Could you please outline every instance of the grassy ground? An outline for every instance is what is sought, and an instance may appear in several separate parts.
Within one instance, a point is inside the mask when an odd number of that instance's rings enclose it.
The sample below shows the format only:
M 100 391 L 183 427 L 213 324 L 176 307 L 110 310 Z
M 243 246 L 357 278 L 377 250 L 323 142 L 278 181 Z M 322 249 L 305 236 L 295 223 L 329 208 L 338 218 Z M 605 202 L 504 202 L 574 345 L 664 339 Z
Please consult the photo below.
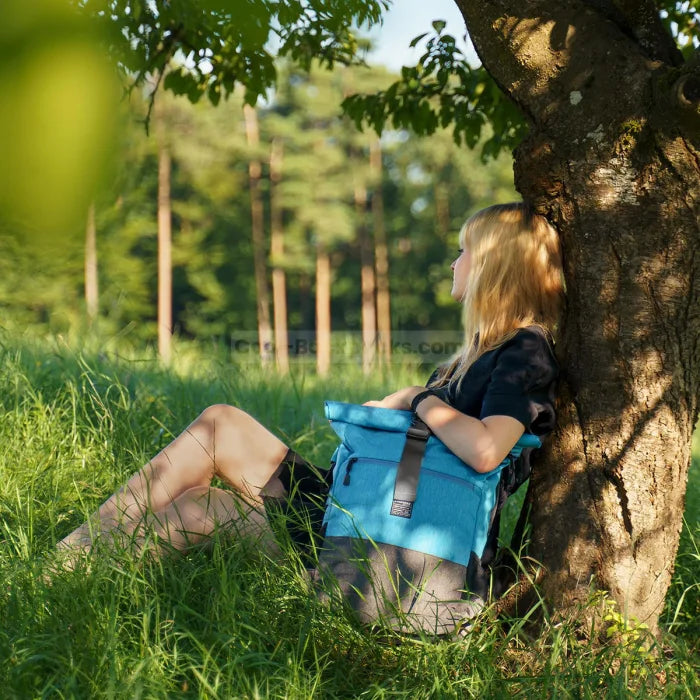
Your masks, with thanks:
M 491 620 L 487 616 L 460 642 L 419 640 L 399 642 L 360 628 L 339 611 L 319 604 L 309 590 L 300 562 L 291 554 L 281 562 L 272 562 L 248 543 L 217 539 L 212 550 L 154 564 L 137 564 L 128 556 L 96 557 L 89 572 L 82 570 L 46 581 L 42 575 L 52 558 L 52 546 L 203 407 L 221 401 L 243 405 L 309 458 L 326 463 L 335 441 L 322 415 L 323 398 L 362 401 L 424 377 L 409 366 L 367 380 L 351 366 L 336 379 L 322 381 L 300 368 L 285 380 L 194 351 L 183 351 L 175 369 L 165 372 L 151 359 L 117 358 L 109 347 L 77 354 L 54 340 L 42 342 L 2 336 L 0 340 L 0 682 L 1 697 L 216 697 L 227 698 L 394 697 L 445 698 L 527 696 L 561 698 L 696 697 L 699 689 L 696 671 L 700 525 L 700 447 L 697 443 L 688 491 L 687 519 L 663 622 L 667 633 L 656 658 L 642 652 L 629 634 L 624 644 L 601 648 L 580 640 L 572 628 L 546 623 L 538 638 L 529 637 L 525 620 Z

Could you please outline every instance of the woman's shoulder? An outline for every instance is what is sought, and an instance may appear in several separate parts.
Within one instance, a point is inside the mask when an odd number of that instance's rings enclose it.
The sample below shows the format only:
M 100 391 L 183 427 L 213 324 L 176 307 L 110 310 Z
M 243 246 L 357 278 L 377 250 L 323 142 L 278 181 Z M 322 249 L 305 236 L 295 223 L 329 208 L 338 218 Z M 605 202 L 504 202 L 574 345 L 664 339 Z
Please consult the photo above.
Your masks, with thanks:
M 521 327 L 509 338 L 496 349 L 503 350 L 520 350 L 525 353 L 543 353 L 550 357 L 552 361 L 556 364 L 556 359 L 554 349 L 554 340 L 550 331 L 543 326 L 535 325 Z
M 492 357 L 492 364 L 480 413 L 481 417 L 492 415 L 506 415 L 516 418 L 531 431 L 540 434 L 552 429 L 554 411 L 554 399 L 558 374 L 558 367 L 547 336 L 543 329 L 528 326 L 520 329 L 498 347 Z
M 527 370 L 541 378 L 550 380 L 556 378 L 559 372 L 559 366 L 555 355 L 552 334 L 544 327 L 532 325 L 518 329 L 514 335 L 508 339 L 496 349 L 495 365 L 507 365 L 512 368 L 519 367 L 523 370 Z
M 506 342 L 511 342 L 516 341 L 522 343 L 535 343 L 540 344 L 544 343 L 553 348 L 554 340 L 552 333 L 546 327 L 539 325 L 529 325 L 517 329 L 511 338 Z

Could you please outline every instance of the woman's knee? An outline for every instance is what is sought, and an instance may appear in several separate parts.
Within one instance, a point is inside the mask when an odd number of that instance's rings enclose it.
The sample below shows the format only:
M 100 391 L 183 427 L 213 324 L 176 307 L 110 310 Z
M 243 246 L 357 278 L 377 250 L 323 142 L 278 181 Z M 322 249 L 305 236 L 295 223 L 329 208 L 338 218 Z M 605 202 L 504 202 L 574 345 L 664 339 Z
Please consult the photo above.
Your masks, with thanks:
M 239 421 L 248 414 L 236 407 L 228 404 L 221 403 L 208 406 L 202 411 L 197 420 L 204 423 L 212 425 L 218 423 L 224 423 L 233 424 Z
M 225 404 L 215 404 L 205 409 L 195 423 L 199 437 L 207 446 L 215 460 L 214 466 L 217 474 L 237 489 L 255 498 L 283 459 L 288 449 L 286 445 L 254 418 L 241 409 Z

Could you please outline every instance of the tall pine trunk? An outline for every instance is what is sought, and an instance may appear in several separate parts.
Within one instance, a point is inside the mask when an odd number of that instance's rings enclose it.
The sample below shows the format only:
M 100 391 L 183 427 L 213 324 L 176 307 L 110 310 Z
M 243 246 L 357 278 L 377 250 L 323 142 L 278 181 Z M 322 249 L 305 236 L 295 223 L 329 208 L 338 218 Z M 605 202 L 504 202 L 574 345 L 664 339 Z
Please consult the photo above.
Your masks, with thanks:
M 654 12 L 641 27 L 633 4 L 614 3 L 617 17 L 578 0 L 567 3 L 457 0 L 485 69 L 531 120 L 530 134 L 516 152 L 516 184 L 523 197 L 558 227 L 563 247 L 568 301 L 557 350 L 562 368 L 559 426 L 531 480 L 528 500 L 532 508 L 531 554 L 545 565 L 544 590 L 553 605 L 566 607 L 587 598 L 590 584 L 611 594 L 623 612 L 655 628 L 671 578 L 681 526 L 693 428 L 697 418 L 700 381 L 700 228 L 698 214 L 700 170 L 699 70 L 683 62 Z
M 317 371 L 320 376 L 326 376 L 330 370 L 331 358 L 331 280 L 330 259 L 328 253 L 323 244 L 319 242 L 316 249 L 316 341 Z
M 283 146 L 281 140 L 274 139 L 271 146 L 270 159 L 270 206 L 272 279 L 274 334 L 275 357 L 278 370 L 285 375 L 289 370 L 288 333 L 287 316 L 286 281 L 285 269 L 281 266 L 284 255 L 284 238 L 282 210 L 279 193 L 283 155 Z
M 376 322 L 378 334 L 377 345 L 380 356 L 387 364 L 391 358 L 391 325 L 388 251 L 384 215 L 384 206 L 382 186 L 383 175 L 381 142 L 378 138 L 371 141 L 370 148 L 370 168 L 373 187 L 371 202 L 373 221 L 375 263 L 376 279 L 376 305 L 377 313 Z
M 364 374 L 368 374 L 372 371 L 375 362 L 377 341 L 375 295 L 376 291 L 375 274 L 371 242 L 367 226 L 367 191 L 363 184 L 356 183 L 354 192 L 357 238 L 359 245 L 361 272 L 361 315 L 362 337 L 362 365 Z
M 441 240 L 446 240 L 449 232 L 450 226 L 449 195 L 447 186 L 445 182 L 437 181 L 434 188 L 436 215 L 436 226 L 438 235 Z
M 97 318 L 99 307 L 99 295 L 98 264 L 96 234 L 95 213 L 94 203 L 91 203 L 88 209 L 86 225 L 84 266 L 84 277 L 85 299 L 87 315 L 89 320 L 93 321 Z
M 271 360 L 273 339 L 270 318 L 270 296 L 267 275 L 267 271 L 264 229 L 263 206 L 261 187 L 262 166 L 256 152 L 259 146 L 259 131 L 257 115 L 255 108 L 245 104 L 243 109 L 247 142 L 251 151 L 248 164 L 251 207 L 251 219 L 257 310 L 258 336 L 261 361 L 265 364 Z
M 172 334 L 172 265 L 171 194 L 170 188 L 171 178 L 171 158 L 167 146 L 160 144 L 158 158 L 158 312 L 157 318 L 159 355 L 164 363 L 169 363 L 171 358 Z

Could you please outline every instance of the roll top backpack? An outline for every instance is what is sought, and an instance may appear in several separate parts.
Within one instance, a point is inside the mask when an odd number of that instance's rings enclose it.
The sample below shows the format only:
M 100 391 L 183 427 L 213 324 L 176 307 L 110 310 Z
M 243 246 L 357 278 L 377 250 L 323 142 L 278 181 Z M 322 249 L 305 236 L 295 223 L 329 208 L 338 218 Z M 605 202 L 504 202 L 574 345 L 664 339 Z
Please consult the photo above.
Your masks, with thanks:
M 521 452 L 541 446 L 538 436 L 525 433 L 499 467 L 485 474 L 476 472 L 452 453 L 413 412 L 328 401 L 325 405 L 326 415 L 341 441 L 332 458 L 333 475 L 323 522 L 324 541 L 319 556 L 319 573 L 337 590 L 363 622 L 375 622 L 401 631 L 446 634 L 459 630 L 482 609 L 489 594 L 490 564 L 495 552 L 500 511 L 508 495 L 528 477 L 516 471 Z

